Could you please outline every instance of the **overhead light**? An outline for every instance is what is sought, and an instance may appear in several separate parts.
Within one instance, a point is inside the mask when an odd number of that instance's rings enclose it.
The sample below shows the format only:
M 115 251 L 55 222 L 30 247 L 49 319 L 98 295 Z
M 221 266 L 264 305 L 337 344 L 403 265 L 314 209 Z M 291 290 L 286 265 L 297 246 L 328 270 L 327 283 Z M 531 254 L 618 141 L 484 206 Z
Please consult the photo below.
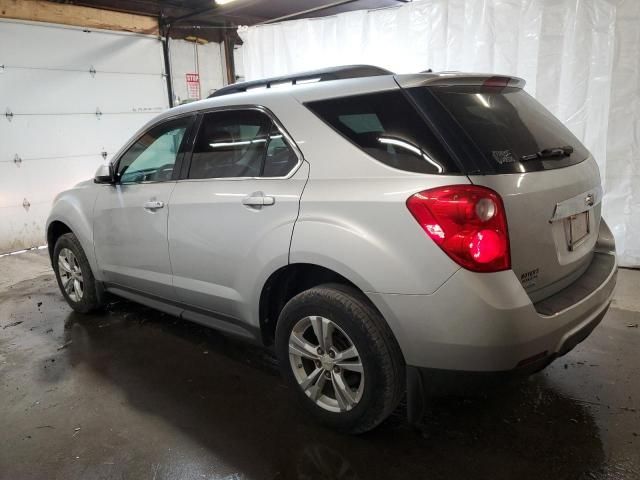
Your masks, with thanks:
M 477 93 L 475 94 L 480 103 L 487 108 L 491 108 L 490 105 L 483 95 L 479 93 Z
M 397 146 L 408 150 L 418 155 L 423 157 L 426 161 L 432 165 L 437 169 L 438 173 L 443 173 L 444 170 L 442 166 L 437 162 L 424 153 L 423 153 L 421 149 L 407 142 L 397 139 L 391 138 L 379 137 L 378 141 L 384 144 L 389 144 Z
M 248 145 L 256 143 L 263 143 L 267 141 L 267 139 L 255 139 L 253 140 L 242 141 L 228 142 L 219 142 L 209 143 L 210 147 L 215 148 L 232 146 L 233 147 L 237 146 Z
M 378 140 L 380 143 L 387 144 L 395 145 L 408 150 L 418 155 L 421 155 L 421 150 L 417 147 L 407 142 L 397 139 L 391 138 L 379 137 Z
M 218 5 L 224 5 L 232 2 L 236 0 L 215 0 L 215 2 L 214 3 Z

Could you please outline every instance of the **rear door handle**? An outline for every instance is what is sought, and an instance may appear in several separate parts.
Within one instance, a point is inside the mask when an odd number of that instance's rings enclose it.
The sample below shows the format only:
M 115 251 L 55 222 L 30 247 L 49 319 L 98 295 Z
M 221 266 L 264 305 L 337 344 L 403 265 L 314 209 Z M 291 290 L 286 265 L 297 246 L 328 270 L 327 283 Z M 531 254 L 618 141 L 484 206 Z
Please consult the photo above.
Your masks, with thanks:
M 253 194 L 243 198 L 241 203 L 246 206 L 259 207 L 273 205 L 275 202 L 275 198 L 271 196 Z
M 157 201 L 153 200 L 155 201 L 149 201 L 144 203 L 144 208 L 148 210 L 155 210 L 163 208 L 165 204 L 161 201 Z

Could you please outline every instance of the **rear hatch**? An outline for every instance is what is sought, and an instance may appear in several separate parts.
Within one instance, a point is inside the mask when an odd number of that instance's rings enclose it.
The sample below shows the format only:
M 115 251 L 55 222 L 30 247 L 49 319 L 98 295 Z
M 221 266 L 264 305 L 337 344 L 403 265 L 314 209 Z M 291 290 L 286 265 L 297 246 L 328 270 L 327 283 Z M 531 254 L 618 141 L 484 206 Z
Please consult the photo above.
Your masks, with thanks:
M 532 300 L 537 301 L 555 293 L 574 281 L 585 271 L 591 261 L 599 227 L 602 193 L 598 166 L 588 151 L 570 131 L 538 102 L 522 90 L 523 81 L 506 77 L 469 76 L 427 77 L 412 76 L 396 78 L 439 139 L 472 183 L 491 188 L 502 196 L 507 216 L 511 253 L 512 268 Z

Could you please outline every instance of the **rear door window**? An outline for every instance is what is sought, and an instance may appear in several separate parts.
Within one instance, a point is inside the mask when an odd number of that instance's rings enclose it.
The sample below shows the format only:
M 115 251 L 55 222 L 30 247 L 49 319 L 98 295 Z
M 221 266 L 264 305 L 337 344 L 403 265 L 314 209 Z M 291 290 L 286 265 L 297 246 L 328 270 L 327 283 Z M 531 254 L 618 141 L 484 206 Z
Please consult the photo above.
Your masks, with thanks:
M 433 119 L 434 123 L 468 173 L 520 173 L 565 167 L 584 161 L 590 153 L 575 136 L 555 117 L 537 101 L 521 89 L 513 87 L 453 86 L 432 86 L 406 89 L 419 108 Z
M 260 111 L 252 110 L 222 111 L 205 113 L 196 139 L 191 159 L 188 178 L 193 179 L 220 178 L 246 178 L 279 177 L 287 176 L 298 163 L 298 157 L 292 148 L 285 140 L 282 133 L 268 115 Z
M 260 176 L 264 154 L 272 121 L 263 113 L 253 110 L 240 110 L 238 111 L 224 111 L 207 113 L 203 116 L 201 126 L 194 145 L 188 177 L 192 179 L 255 177 Z
M 324 121 L 370 156 L 390 167 L 411 172 L 432 174 L 461 173 L 457 165 L 451 158 L 418 111 L 401 91 L 382 92 L 310 102 L 305 105 Z

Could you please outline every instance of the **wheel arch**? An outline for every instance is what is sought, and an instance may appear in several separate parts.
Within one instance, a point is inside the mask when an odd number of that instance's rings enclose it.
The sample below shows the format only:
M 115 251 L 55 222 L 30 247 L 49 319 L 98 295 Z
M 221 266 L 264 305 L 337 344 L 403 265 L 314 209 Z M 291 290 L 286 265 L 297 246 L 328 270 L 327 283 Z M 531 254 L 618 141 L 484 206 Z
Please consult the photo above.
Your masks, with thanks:
M 64 222 L 60 220 L 53 220 L 48 225 L 46 234 L 48 250 L 50 258 L 53 259 L 53 255 L 56 242 L 61 236 L 67 233 L 73 233 L 73 230 Z
M 315 263 L 291 263 L 280 268 L 271 274 L 263 285 L 259 300 L 259 324 L 263 343 L 268 346 L 273 344 L 275 336 L 275 330 L 279 314 L 286 303 L 298 293 L 322 284 L 335 283 L 347 286 L 354 289 L 363 295 L 374 309 L 384 318 L 381 312 L 368 297 L 365 292 L 356 282 L 344 275 L 330 268 Z
M 75 235 L 79 242 L 86 256 L 96 280 L 101 280 L 94 252 L 93 239 L 90 220 L 84 217 L 78 218 L 76 222 L 70 221 L 68 215 L 51 215 L 47 223 L 46 230 L 47 245 L 50 258 L 53 260 L 53 256 L 56 242 L 64 234 L 71 233 Z

